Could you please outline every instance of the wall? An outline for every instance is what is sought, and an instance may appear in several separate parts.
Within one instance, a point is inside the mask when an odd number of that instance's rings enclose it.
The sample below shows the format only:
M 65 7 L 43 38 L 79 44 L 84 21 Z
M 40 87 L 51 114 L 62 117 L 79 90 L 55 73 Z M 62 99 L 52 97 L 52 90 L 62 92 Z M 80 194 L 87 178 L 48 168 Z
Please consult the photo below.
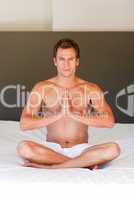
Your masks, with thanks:
M 19 31 L 24 30 L 45 30 L 43 31 L 51 30 L 52 28 L 52 12 L 51 14 L 52 9 L 51 0 L 5 0 L 0 0 L 0 31 L 7 30 L 15 30 Z
M 40 31 L 52 31 L 50 30 L 59 31 L 99 31 L 103 30 L 103 31 L 107 30 L 124 31 L 129 31 L 134 30 L 134 14 L 133 10 L 134 6 L 134 0 L 113 0 L 109 1 L 105 0 L 60 0 L 15 0 L 0 0 L 0 31 L 7 31 L 12 30 L 23 31 L 21 30 L 27 31 L 31 30 Z
M 63 31 L 90 31 L 95 30 L 93 31 L 104 30 L 128 30 L 134 30 L 134 1 L 132 0 L 78 0 L 65 0 L 67 1 L 59 0 L 53 0 L 53 30 L 58 31 L 58 30 Z

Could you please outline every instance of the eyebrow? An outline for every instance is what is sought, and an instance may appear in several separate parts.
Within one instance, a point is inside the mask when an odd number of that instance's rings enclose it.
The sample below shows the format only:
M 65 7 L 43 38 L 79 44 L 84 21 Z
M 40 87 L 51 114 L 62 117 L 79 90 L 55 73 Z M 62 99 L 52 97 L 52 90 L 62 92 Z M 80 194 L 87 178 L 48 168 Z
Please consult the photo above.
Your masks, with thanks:
M 74 59 L 76 57 L 71 57 L 68 59 Z M 60 56 L 59 58 L 65 59 L 65 58 Z

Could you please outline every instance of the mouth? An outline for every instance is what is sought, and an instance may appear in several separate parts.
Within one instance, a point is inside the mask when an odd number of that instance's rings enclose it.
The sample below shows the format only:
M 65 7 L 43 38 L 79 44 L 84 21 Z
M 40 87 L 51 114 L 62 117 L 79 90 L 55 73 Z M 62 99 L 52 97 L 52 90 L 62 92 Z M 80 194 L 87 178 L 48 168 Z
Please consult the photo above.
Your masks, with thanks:
M 70 69 L 64 69 L 64 71 L 70 71 Z

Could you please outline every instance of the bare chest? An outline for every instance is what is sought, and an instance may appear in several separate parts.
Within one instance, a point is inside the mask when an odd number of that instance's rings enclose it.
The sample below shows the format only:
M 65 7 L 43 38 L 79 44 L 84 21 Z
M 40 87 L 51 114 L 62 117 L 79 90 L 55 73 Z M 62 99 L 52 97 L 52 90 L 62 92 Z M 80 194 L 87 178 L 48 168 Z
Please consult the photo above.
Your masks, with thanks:
M 64 90 L 60 88 L 54 87 L 46 90 L 44 94 L 45 94 L 42 99 L 43 99 L 41 107 L 44 112 L 55 113 L 56 115 L 56 113 L 61 111 L 63 105 L 63 101 L 62 101 L 64 97 Z M 78 112 L 82 113 L 83 112 L 87 112 L 88 107 L 88 103 L 89 99 L 87 98 L 86 91 L 85 92 L 84 88 L 77 88 L 69 91 L 68 101 L 68 105 L 72 111 L 73 112 Z

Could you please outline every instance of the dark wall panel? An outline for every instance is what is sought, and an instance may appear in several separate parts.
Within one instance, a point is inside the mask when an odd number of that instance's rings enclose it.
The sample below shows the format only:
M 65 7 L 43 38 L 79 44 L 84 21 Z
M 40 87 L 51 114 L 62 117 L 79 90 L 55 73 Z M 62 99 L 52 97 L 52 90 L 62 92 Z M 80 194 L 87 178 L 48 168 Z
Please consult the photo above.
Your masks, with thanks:
M 32 86 L 38 81 L 50 78 L 56 74 L 56 69 L 53 65 L 52 58 L 52 53 L 53 45 L 60 39 L 66 37 L 74 39 L 79 44 L 81 52 L 81 59 L 80 66 L 77 73 L 80 77 L 89 81 L 97 84 L 106 92 L 105 96 L 113 111 L 116 118 L 116 122 L 125 123 L 130 123 L 134 122 L 134 32 L 0 32 L 0 120 L 19 120 L 23 105 L 22 104 L 23 98 L 26 94 L 26 92 L 31 90 Z M 17 107 L 13 108 L 7 108 L 3 101 L 11 105 L 18 103 Z M 16 97 L 17 92 L 20 93 L 21 100 L 20 105 Z

